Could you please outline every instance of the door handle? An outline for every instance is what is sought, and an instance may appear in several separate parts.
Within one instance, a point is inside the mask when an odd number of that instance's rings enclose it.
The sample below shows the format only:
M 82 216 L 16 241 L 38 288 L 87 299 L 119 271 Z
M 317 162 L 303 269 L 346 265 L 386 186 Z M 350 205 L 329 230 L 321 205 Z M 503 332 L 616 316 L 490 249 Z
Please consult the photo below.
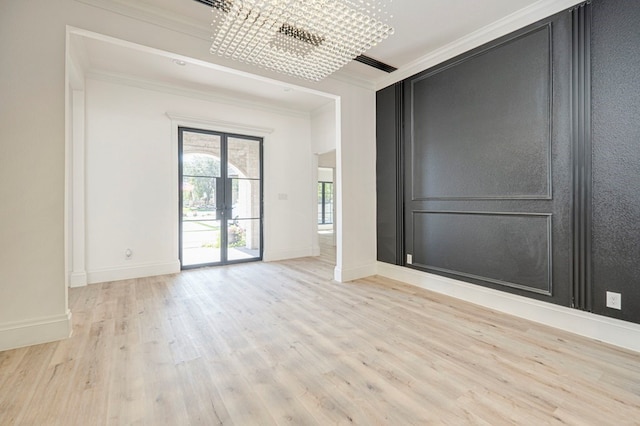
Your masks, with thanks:
M 233 208 L 233 197 L 232 184 L 233 178 L 226 178 L 225 192 L 224 197 L 225 195 L 225 207 L 226 211 L 225 215 L 227 220 L 232 220 Z
M 225 217 L 224 211 L 225 207 L 224 202 L 224 197 L 223 180 L 220 176 L 215 178 L 216 194 L 216 220 L 221 220 Z

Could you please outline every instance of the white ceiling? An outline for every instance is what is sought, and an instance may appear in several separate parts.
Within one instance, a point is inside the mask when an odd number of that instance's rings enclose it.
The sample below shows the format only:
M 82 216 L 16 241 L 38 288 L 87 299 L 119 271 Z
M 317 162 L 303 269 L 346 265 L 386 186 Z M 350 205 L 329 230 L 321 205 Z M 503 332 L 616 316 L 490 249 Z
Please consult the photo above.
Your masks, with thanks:
M 171 54 L 124 43 L 113 43 L 108 40 L 76 36 L 74 43 L 75 49 L 81 49 L 86 72 L 112 78 L 125 79 L 132 82 L 161 85 L 165 90 L 179 90 L 187 94 L 210 95 L 233 102 L 249 102 L 271 108 L 276 107 L 298 111 L 311 112 L 334 99 L 290 85 L 271 83 L 266 79 L 255 78 L 206 63 L 176 56 Z M 175 62 L 180 62 L 185 65 L 179 65 Z
M 401 68 L 416 59 L 426 54 L 537 2 L 537 0 L 391 0 L 386 9 L 391 17 L 389 21 L 396 33 L 364 54 L 398 68 Z M 212 19 L 212 13 L 208 7 L 193 0 L 132 0 L 147 7 L 181 17 L 195 25 L 209 29 Z M 354 63 L 347 66 L 346 73 L 354 77 L 369 79 L 379 78 L 381 72 L 365 65 Z
M 335 73 L 335 78 L 344 78 L 374 87 L 398 75 L 431 54 L 453 45 L 472 34 L 494 27 L 499 23 L 532 11 L 549 10 L 552 6 L 565 7 L 580 0 L 392 0 L 387 9 L 391 16 L 390 23 L 396 31 L 393 35 L 364 54 L 398 68 L 396 72 L 389 74 L 354 61 Z M 188 62 L 186 66 L 181 67 L 172 62 L 172 55 L 146 48 L 141 50 L 125 43 L 113 44 L 105 39 L 83 38 L 82 42 L 86 63 L 89 71 L 129 76 L 136 79 L 148 80 L 171 86 L 179 86 L 192 91 L 218 93 L 224 96 L 244 98 L 248 101 L 280 106 L 286 108 L 310 111 L 332 100 L 307 91 L 301 91 L 290 85 L 265 83 L 265 78 L 256 80 L 204 62 L 182 58 Z M 171 23 L 174 27 L 201 38 L 209 39 L 213 32 L 211 28 L 212 14 L 210 8 L 193 0 L 78 0 L 87 3 L 95 4 L 137 17 L 144 16 L 146 20 L 156 20 L 164 25 Z M 256 73 L 278 79 L 279 74 L 256 68 Z

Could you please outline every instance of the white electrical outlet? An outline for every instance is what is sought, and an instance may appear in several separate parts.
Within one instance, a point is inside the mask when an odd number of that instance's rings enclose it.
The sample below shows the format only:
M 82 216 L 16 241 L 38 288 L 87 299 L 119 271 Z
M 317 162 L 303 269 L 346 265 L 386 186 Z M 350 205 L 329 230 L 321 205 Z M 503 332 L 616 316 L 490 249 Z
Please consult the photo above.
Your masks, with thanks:
M 406 263 L 410 265 L 411 263 L 412 265 L 412 256 L 411 254 L 407 254 L 407 258 Z
M 609 308 L 621 310 L 621 294 L 619 293 L 611 292 L 607 291 L 606 294 L 606 306 Z

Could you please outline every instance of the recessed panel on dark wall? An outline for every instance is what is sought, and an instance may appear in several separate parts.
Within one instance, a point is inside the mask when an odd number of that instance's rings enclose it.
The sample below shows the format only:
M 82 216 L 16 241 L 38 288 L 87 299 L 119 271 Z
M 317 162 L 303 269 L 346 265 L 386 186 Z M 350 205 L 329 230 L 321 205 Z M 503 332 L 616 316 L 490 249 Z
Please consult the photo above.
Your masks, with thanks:
M 413 216 L 414 247 L 413 256 L 413 264 L 426 269 L 541 294 L 551 294 L 552 286 L 551 261 L 552 246 L 551 233 L 551 214 L 484 212 L 422 211 L 414 211 Z
M 552 86 L 551 29 L 550 24 L 525 33 L 494 48 L 484 51 L 412 80 L 410 85 L 412 162 L 412 199 L 551 199 L 551 90 Z

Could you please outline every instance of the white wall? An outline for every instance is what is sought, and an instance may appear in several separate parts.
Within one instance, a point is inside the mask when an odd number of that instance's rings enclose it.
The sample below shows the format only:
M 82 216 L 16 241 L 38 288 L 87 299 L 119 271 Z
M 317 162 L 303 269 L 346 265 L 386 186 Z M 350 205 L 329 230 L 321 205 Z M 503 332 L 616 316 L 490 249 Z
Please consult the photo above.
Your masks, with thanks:
M 316 154 L 323 154 L 335 150 L 337 145 L 336 134 L 336 118 L 335 104 L 334 102 L 330 102 L 325 105 L 313 111 L 311 115 L 311 123 L 312 151 Z
M 336 135 L 338 169 L 337 184 L 339 194 L 346 194 L 337 201 L 344 215 L 339 219 L 338 236 L 346 250 L 338 249 L 336 277 L 342 280 L 375 273 L 375 128 L 373 87 L 361 87 L 330 78 L 316 84 L 270 72 L 214 56 L 209 53 L 210 40 L 192 35 L 187 25 L 181 31 L 166 18 L 160 21 L 144 15 L 141 20 L 128 15 L 124 2 L 119 13 L 74 0 L 53 1 L 0 1 L 0 136 L 0 241 L 4 242 L 0 259 L 0 350 L 69 336 L 71 325 L 67 305 L 65 266 L 65 142 L 67 135 L 65 116 L 66 95 L 65 70 L 66 31 L 68 25 L 209 62 L 214 62 L 341 96 L 336 113 L 342 124 Z M 136 259 L 150 259 L 136 236 L 132 241 L 121 233 L 112 238 L 102 254 L 109 262 L 100 263 L 95 256 L 87 261 L 97 268 L 110 267 L 119 261 L 123 244 L 136 244 Z M 302 180 L 287 183 L 284 176 L 274 175 L 272 183 L 278 192 L 292 194 L 287 202 L 295 202 Z M 167 161 L 161 158 L 166 152 L 161 149 L 147 160 L 161 163 L 148 166 L 155 172 Z M 118 169 L 106 171 L 121 185 L 136 185 L 117 177 Z M 148 154 L 142 147 L 133 145 L 130 149 L 137 155 Z M 305 172 L 315 177 L 315 165 L 311 159 Z M 287 213 L 290 220 L 299 221 L 299 212 L 293 210 Z M 165 223 L 169 218 L 161 212 L 157 223 Z M 123 215 L 114 219 L 131 228 Z M 168 256 L 166 249 L 159 249 L 157 255 Z M 307 195 L 312 197 L 311 185 L 306 186 Z M 133 198 L 125 200 L 135 206 L 137 201 Z M 158 194 L 145 195 L 157 201 Z M 275 166 L 290 167 L 283 161 Z M 283 230 L 275 225 L 273 233 Z M 95 1 L 108 6 L 109 1 Z M 309 147 L 305 147 L 310 157 L 312 153 Z M 91 193 L 94 202 L 98 195 Z
M 342 117 L 341 140 L 337 150 L 336 188 L 337 208 L 336 222 L 337 226 L 337 263 L 335 277 L 337 281 L 346 281 L 376 274 L 376 220 L 375 211 L 376 207 L 375 144 L 375 92 L 352 86 L 342 93 L 340 117 Z
M 88 80 L 86 86 L 86 185 L 86 267 L 89 283 L 128 278 L 137 275 L 136 270 L 143 268 L 169 272 L 177 270 L 177 254 L 174 247 L 177 207 L 170 208 L 176 199 L 177 183 L 177 167 L 172 161 L 174 156 L 171 138 L 171 121 L 166 115 L 167 109 L 161 94 L 99 81 Z M 128 247 L 133 253 L 131 260 L 125 260 L 125 251 Z
M 51 25 L 46 10 L 40 10 L 40 4 L 23 2 L 1 1 L 0 9 L 0 243 L 0 350 L 64 337 L 70 334 L 70 318 L 68 314 L 65 280 L 64 240 L 65 118 L 65 30 L 63 25 Z
M 87 270 L 89 283 L 179 271 L 178 257 L 177 162 L 176 130 L 166 113 L 212 122 L 203 125 L 217 131 L 216 122 L 236 123 L 239 128 L 250 127 L 268 129 L 263 136 L 258 129 L 251 132 L 264 137 L 265 260 L 270 260 L 311 255 L 313 236 L 310 230 L 316 217 L 307 205 L 313 197 L 306 188 L 312 184 L 310 144 L 310 118 L 304 114 L 275 114 L 225 103 L 201 100 L 124 85 L 117 82 L 89 79 L 86 84 L 87 128 L 86 163 L 86 224 Z M 126 261 L 124 254 L 127 247 L 133 251 L 132 259 Z

